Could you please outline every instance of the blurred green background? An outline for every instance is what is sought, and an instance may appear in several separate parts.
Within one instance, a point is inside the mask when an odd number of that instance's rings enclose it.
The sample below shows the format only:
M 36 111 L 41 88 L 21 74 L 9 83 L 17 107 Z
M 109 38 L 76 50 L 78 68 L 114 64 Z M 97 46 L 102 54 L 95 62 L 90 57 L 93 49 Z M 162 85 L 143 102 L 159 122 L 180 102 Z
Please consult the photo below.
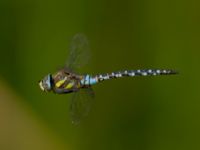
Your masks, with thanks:
M 200 149 L 200 80 L 199 76 L 200 54 L 200 2 L 196 0 L 166 0 L 162 1 L 156 0 L 134 0 L 121 1 L 109 0 L 94 1 L 90 0 L 59 0 L 55 1 L 39 0 L 0 0 L 0 15 L 1 19 L 0 28 L 0 150 L 51 149 L 87 150 L 91 149 L 100 150 L 104 149 L 112 150 L 130 149 L 139 150 Z M 80 125 L 76 126 L 71 124 L 68 111 L 70 95 L 58 95 L 42 93 L 38 86 L 38 81 L 45 75 L 55 71 L 64 64 L 67 57 L 70 39 L 77 33 L 84 33 L 89 38 L 92 56 L 90 63 L 82 69 L 82 73 L 103 73 L 125 69 L 168 68 L 179 70 L 180 74 L 176 76 L 146 77 L 127 78 L 105 82 L 94 87 L 96 95 L 95 103 L 89 115 Z

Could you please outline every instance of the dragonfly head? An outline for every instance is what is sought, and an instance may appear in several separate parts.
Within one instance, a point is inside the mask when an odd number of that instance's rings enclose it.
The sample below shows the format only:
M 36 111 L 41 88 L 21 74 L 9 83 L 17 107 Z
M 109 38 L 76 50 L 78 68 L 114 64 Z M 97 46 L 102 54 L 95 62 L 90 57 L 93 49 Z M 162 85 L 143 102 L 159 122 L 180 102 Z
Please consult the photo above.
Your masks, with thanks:
M 50 92 L 52 89 L 52 78 L 51 74 L 48 74 L 48 75 L 43 78 L 43 79 L 39 81 L 39 85 L 41 90 L 46 92 Z

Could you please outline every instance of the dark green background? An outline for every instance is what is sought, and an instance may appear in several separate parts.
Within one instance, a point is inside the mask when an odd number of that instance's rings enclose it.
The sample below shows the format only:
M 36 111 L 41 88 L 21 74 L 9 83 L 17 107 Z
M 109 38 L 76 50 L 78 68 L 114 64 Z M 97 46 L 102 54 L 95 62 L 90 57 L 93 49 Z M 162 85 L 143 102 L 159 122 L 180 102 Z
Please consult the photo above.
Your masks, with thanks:
M 55 1 L 35 0 L 1 0 L 0 5 L 0 71 L 1 81 L 6 82 L 20 98 L 22 102 L 27 104 L 29 109 L 41 120 L 51 133 L 56 134 L 61 142 L 67 145 L 66 149 L 81 150 L 93 149 L 98 150 L 107 149 L 120 150 L 124 149 L 145 150 L 199 149 L 200 130 L 200 66 L 200 3 L 196 0 L 139 0 L 120 1 L 112 0 L 59 0 Z M 92 56 L 90 63 L 82 69 L 82 73 L 103 73 L 125 69 L 168 68 L 179 70 L 180 74 L 176 76 L 146 77 L 129 78 L 104 82 L 94 87 L 96 95 L 95 103 L 89 116 L 78 126 L 73 126 L 70 122 L 68 110 L 70 95 L 55 95 L 51 93 L 46 94 L 41 92 L 38 86 L 38 80 L 48 73 L 53 72 L 64 64 L 67 57 L 70 39 L 77 33 L 83 33 L 89 38 Z M 13 149 L 21 149 L 17 147 Z

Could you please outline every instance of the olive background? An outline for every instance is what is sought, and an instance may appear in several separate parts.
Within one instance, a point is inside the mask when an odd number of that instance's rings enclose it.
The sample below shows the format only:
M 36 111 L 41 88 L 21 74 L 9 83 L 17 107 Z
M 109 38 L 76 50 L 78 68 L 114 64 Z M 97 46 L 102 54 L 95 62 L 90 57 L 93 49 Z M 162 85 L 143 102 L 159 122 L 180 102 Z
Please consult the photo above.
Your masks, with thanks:
M 55 1 L 39 0 L 1 0 L 0 5 L 0 16 L 1 20 L 0 27 L 0 149 L 5 150 L 45 149 L 94 150 L 112 150 L 130 149 L 139 150 L 200 149 L 200 128 L 200 50 L 200 2 L 196 0 L 150 0 L 127 0 L 123 1 L 109 0 L 59 0 Z M 69 50 L 70 39 L 77 33 L 84 33 L 88 38 L 90 44 L 91 54 L 90 62 L 85 67 L 81 68 L 80 73 L 96 74 L 128 69 L 143 69 L 148 68 L 175 69 L 180 73 L 174 76 L 140 77 L 111 80 L 94 86 L 95 96 L 94 104 L 90 113 L 78 126 L 71 124 L 68 110 L 71 95 L 56 95 L 52 93 L 44 93 L 39 89 L 38 81 L 48 74 L 54 72 L 65 63 Z

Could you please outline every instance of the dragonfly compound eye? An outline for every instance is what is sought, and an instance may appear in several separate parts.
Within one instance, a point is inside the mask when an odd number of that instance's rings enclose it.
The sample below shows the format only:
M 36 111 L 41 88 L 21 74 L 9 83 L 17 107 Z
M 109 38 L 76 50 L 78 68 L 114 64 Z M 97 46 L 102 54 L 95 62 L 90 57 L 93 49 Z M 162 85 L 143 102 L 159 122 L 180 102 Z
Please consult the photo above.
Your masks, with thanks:
M 44 78 L 44 79 L 39 82 L 39 85 L 42 91 L 47 91 L 45 92 L 51 91 L 51 75 L 50 74 L 45 77 Z
M 43 85 L 43 81 L 41 79 L 39 82 L 40 89 L 43 91 L 45 90 Z

